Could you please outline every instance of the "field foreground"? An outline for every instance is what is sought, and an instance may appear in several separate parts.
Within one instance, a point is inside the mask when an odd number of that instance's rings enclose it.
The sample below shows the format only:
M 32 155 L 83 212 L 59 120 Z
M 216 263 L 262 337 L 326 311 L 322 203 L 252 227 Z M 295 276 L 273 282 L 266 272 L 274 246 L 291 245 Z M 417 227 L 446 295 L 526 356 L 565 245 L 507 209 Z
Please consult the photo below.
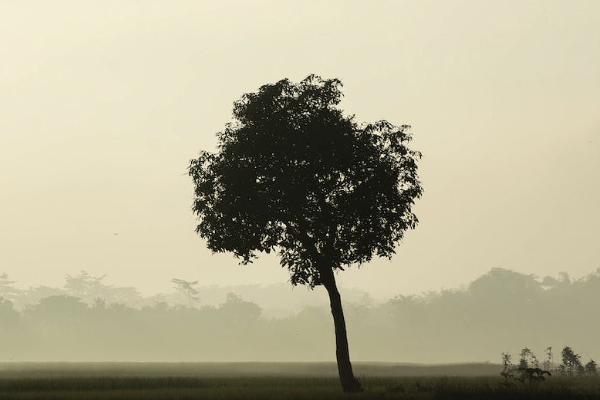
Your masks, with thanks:
M 435 366 L 380 364 L 356 364 L 356 370 L 365 388 L 363 393 L 348 395 L 341 393 L 335 373 L 335 365 L 328 363 L 247 363 L 189 364 L 119 363 L 77 364 L 65 363 L 53 364 L 20 363 L 16 364 L 0 364 L 0 399 L 37 399 L 146 399 L 150 400 L 193 399 L 253 400 L 270 399 L 445 399 L 600 399 L 600 378 L 573 378 L 553 377 L 545 382 L 536 384 L 506 383 L 496 375 L 499 366 L 491 364 L 475 364 Z

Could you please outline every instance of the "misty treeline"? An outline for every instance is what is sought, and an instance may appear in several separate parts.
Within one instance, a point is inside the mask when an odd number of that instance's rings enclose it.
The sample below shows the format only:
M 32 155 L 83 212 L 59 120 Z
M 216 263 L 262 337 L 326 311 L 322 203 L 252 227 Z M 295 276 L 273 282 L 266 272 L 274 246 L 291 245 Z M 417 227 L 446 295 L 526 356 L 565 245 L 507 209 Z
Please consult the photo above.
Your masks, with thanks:
M 226 293 L 218 303 L 204 301 L 203 294 L 213 293 L 194 282 L 174 279 L 175 293 L 143 298 L 134 288 L 117 288 L 104 284 L 104 278 L 83 273 L 67 278 L 64 288 L 35 288 L 19 291 L 6 275 L 0 279 L 0 360 L 129 361 L 310 361 L 331 360 L 334 338 L 331 332 L 331 320 L 326 303 L 309 305 L 284 314 L 265 313 L 260 304 L 264 299 L 251 301 L 242 293 Z M 550 345 L 560 348 L 568 344 L 597 360 L 600 355 L 600 320 L 597 315 L 600 304 L 600 269 L 576 281 L 563 274 L 557 278 L 548 277 L 541 279 L 503 269 L 494 269 L 462 289 L 434 292 L 416 296 L 399 296 L 388 301 L 377 303 L 357 293 L 345 304 L 354 359 L 367 361 L 426 362 L 497 361 L 497 353 L 518 352 L 524 342 L 529 348 L 541 353 Z M 263 304 L 284 304 L 295 297 L 282 289 L 269 291 L 276 296 Z M 318 287 L 317 292 L 306 297 L 327 298 Z
M 47 297 L 61 295 L 77 297 L 90 306 L 99 298 L 108 304 L 122 304 L 136 308 L 163 303 L 173 306 L 187 306 L 191 307 L 216 306 L 223 303 L 230 292 L 244 299 L 260 306 L 264 317 L 273 317 L 286 316 L 297 312 L 308 306 L 329 306 L 327 297 L 315 296 L 305 287 L 291 287 L 286 283 L 264 285 L 254 284 L 231 286 L 201 285 L 199 281 L 193 281 L 177 278 L 171 279 L 171 291 L 145 296 L 134 287 L 118 286 L 110 284 L 106 275 L 93 275 L 84 270 L 75 275 L 66 275 L 63 287 L 36 286 L 25 289 L 19 289 L 19 283 L 6 274 L 0 273 L 0 298 L 10 300 L 16 310 L 23 310 Z M 370 304 L 375 301 L 365 292 L 357 289 L 346 289 L 344 293 L 350 303 Z

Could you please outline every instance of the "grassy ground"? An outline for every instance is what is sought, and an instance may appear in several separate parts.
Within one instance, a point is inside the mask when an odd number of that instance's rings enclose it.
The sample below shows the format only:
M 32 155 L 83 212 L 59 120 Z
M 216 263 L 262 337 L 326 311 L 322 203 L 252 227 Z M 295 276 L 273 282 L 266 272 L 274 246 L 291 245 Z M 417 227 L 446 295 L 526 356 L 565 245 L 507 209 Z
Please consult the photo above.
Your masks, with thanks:
M 448 376 L 427 376 L 430 367 L 420 367 L 421 376 L 391 376 L 389 370 L 404 372 L 415 371 L 415 366 L 369 365 L 365 364 L 357 367 L 366 391 L 362 393 L 346 396 L 341 393 L 335 374 L 331 374 L 331 364 L 315 364 L 311 370 L 301 374 L 311 364 L 213 364 L 174 364 L 127 364 L 60 364 L 54 365 L 21 364 L 17 365 L 0 365 L 0 400 L 16 399 L 43 400 L 62 399 L 142 399 L 147 400 L 200 399 L 246 400 L 273 399 L 420 399 L 551 399 L 600 399 L 600 378 L 568 379 L 556 377 L 539 384 L 503 384 L 502 379 L 495 376 L 471 376 L 468 368 L 445 366 Z M 378 372 L 384 376 L 370 375 L 365 372 Z M 323 377 L 316 376 L 319 371 L 323 373 Z

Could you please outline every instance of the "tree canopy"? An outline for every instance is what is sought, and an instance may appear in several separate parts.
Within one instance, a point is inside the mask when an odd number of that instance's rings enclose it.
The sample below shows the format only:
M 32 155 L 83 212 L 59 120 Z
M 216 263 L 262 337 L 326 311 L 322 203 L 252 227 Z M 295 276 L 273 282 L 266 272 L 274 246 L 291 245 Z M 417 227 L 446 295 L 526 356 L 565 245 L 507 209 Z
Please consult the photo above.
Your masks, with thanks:
M 245 264 L 251 262 L 258 252 L 278 252 L 283 266 L 290 270 L 292 284 L 321 285 L 319 268 L 339 269 L 367 262 L 374 256 L 392 257 L 395 246 L 407 229 L 414 228 L 418 221 L 411 208 L 423 191 L 416 171 L 420 153 L 409 148 L 411 137 L 408 125 L 397 126 L 384 120 L 371 123 L 359 123 L 353 115 L 345 115 L 339 106 L 342 96 L 342 83 L 336 79 L 324 79 L 312 74 L 297 84 L 286 79 L 260 87 L 257 92 L 245 94 L 234 103 L 233 118 L 218 135 L 218 152 L 204 151 L 190 163 L 189 172 L 195 184 L 194 212 L 200 217 L 196 232 L 207 240 L 209 248 L 216 252 L 231 252 Z

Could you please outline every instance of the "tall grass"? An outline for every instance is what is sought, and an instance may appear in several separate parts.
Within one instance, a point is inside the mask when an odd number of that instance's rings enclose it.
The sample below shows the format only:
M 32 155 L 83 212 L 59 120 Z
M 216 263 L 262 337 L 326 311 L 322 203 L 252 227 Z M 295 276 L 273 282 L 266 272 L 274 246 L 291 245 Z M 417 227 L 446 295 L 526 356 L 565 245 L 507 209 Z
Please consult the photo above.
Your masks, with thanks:
M 390 377 L 362 376 L 365 392 L 349 396 L 341 393 L 338 380 L 334 377 L 297 377 L 286 376 L 220 377 L 106 377 L 0 378 L 0 400 L 19 399 L 40 400 L 65 399 L 121 399 L 125 400 L 142 399 L 170 400 L 175 399 L 269 400 L 282 399 L 355 399 L 359 400 L 374 399 L 440 400 L 487 399 L 524 399 L 562 399 L 600 399 L 600 379 L 591 377 L 574 378 L 562 377 L 553 377 L 544 382 L 529 384 L 517 382 L 506 384 L 501 377 Z

